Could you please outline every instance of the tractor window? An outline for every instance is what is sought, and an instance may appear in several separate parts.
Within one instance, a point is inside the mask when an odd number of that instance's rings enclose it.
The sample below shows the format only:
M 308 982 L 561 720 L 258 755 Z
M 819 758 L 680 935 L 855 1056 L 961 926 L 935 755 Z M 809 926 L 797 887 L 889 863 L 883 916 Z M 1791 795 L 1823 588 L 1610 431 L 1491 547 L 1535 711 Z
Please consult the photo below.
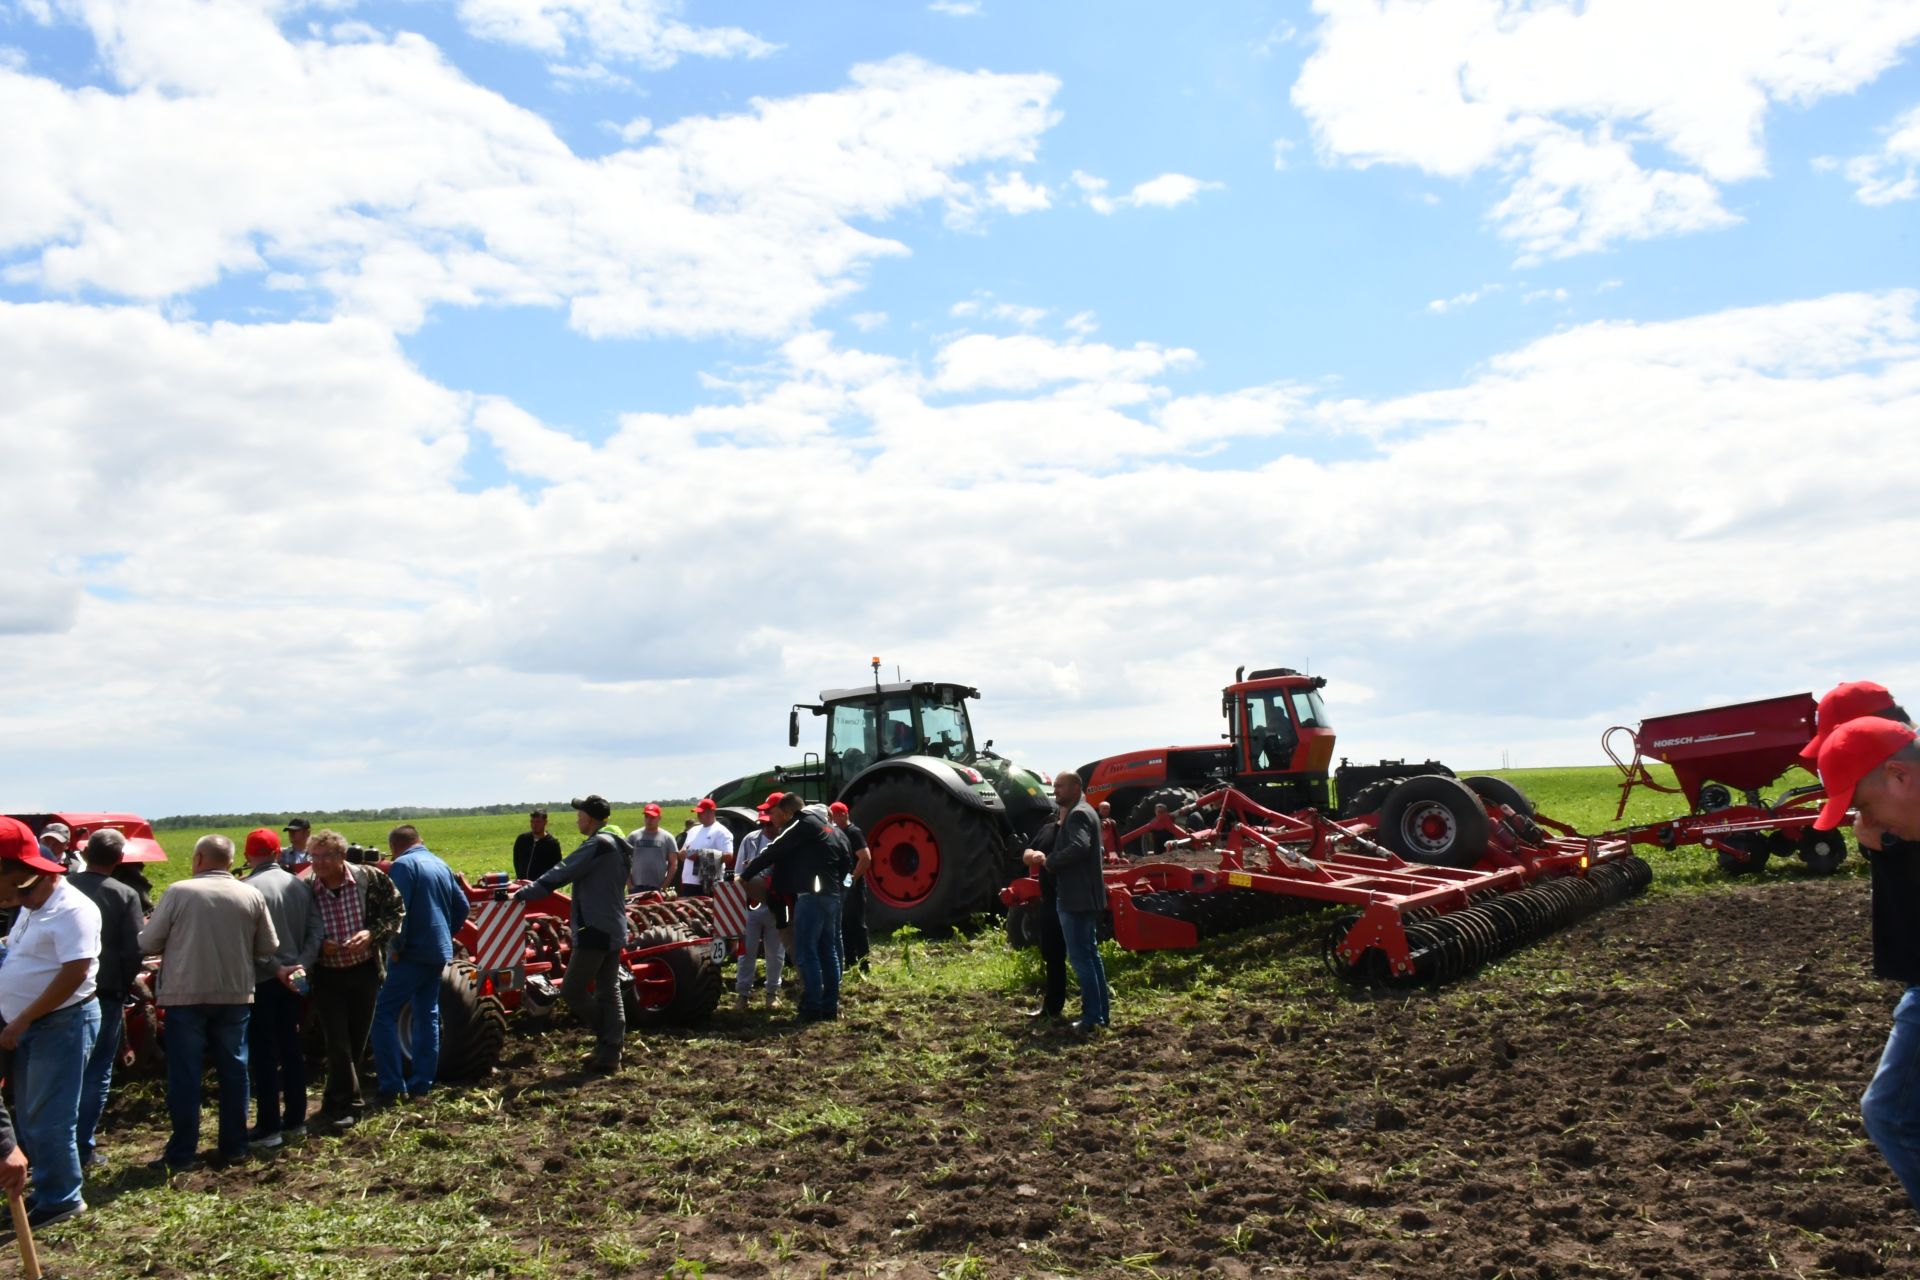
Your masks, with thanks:
M 1317 690 L 1295 691 L 1291 696 L 1300 729 L 1332 729 L 1324 704 Z
M 913 753 L 916 749 L 910 700 L 903 694 L 886 698 L 881 704 L 880 717 L 880 730 L 883 736 L 880 751 L 882 758 Z
M 921 727 L 927 753 L 956 761 L 971 759 L 972 748 L 968 716 L 963 700 L 944 702 L 928 700 L 921 703 Z
M 1284 770 L 1290 766 L 1297 737 L 1288 709 L 1286 691 L 1277 691 L 1269 694 L 1252 694 L 1246 698 L 1247 754 L 1249 772 Z
M 843 703 L 832 708 L 827 749 L 831 771 L 831 789 L 837 792 L 840 786 L 878 758 L 876 737 L 877 721 L 875 708 L 871 704 Z

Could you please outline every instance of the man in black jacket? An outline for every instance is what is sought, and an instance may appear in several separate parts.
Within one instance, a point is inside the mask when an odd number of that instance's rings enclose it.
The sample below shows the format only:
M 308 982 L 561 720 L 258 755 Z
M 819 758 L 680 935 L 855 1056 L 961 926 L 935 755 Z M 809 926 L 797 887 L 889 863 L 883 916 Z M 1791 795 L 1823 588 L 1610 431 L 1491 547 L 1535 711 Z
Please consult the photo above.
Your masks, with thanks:
M 788 793 L 768 812 L 775 838 L 740 874 L 749 880 L 769 869 L 773 871 L 772 889 L 794 901 L 795 959 L 805 982 L 797 1019 L 802 1023 L 837 1019 L 840 981 L 839 942 L 843 881 L 853 862 L 845 839 L 823 814 L 808 810 L 799 794 Z
M 1038 945 L 1044 968 L 1042 1000 L 1038 1007 L 1027 1012 L 1029 1018 L 1047 1020 L 1059 1019 L 1063 1014 L 1066 989 L 1066 950 L 1058 912 L 1057 878 L 1044 866 L 1044 855 L 1053 849 L 1064 813 L 1057 812 L 1035 831 L 1029 843 L 1029 852 L 1038 852 L 1043 856 L 1034 870 L 1040 886 L 1039 911 L 1037 917 Z
M 89 898 L 101 912 L 102 930 L 96 994 L 101 1016 L 100 1030 L 85 1065 L 77 1124 L 77 1147 L 83 1168 L 99 1167 L 107 1162 L 95 1149 L 95 1133 L 110 1091 L 113 1067 L 121 1045 L 125 1001 L 143 965 L 138 935 L 145 921 L 137 891 L 113 877 L 124 857 L 125 837 L 119 830 L 104 828 L 92 833 L 83 851 L 86 870 L 72 877 L 71 886 Z
M 529 830 L 516 838 L 512 854 L 515 878 L 519 880 L 535 880 L 562 861 L 563 853 L 559 840 L 548 831 L 548 813 L 543 809 L 534 809 L 529 815 Z
M 1911 718 L 1883 687 L 1863 681 L 1838 686 L 1821 699 L 1816 737 L 1803 755 L 1816 761 L 1831 798 L 1816 826 L 1830 830 L 1841 822 L 1850 803 L 1860 810 L 1853 832 L 1870 867 L 1873 973 L 1905 987 L 1894 1013 L 1893 1026 L 1874 1075 L 1861 1100 L 1862 1123 L 1907 1192 L 1913 1205 L 1920 1209 L 1920 932 L 1913 924 L 1920 915 L 1920 786 L 1920 767 L 1910 735 L 1902 746 L 1898 729 L 1911 729 Z M 1886 737 L 1881 745 L 1835 743 L 1844 729 L 1847 736 Z M 1864 759 L 1881 758 L 1870 770 L 1858 769 Z M 1859 729 L 1860 722 L 1892 722 Z
M 1054 795 L 1063 815 L 1051 852 L 1029 850 L 1024 856 L 1028 866 L 1050 872 L 1055 876 L 1059 918 L 1067 956 L 1081 988 L 1081 1019 L 1073 1027 L 1084 1035 L 1109 1025 L 1110 1017 L 1106 979 L 1098 948 L 1098 926 L 1107 902 L 1103 868 L 1103 846 L 1098 813 L 1084 801 L 1082 781 L 1076 772 L 1065 771 L 1055 776 Z

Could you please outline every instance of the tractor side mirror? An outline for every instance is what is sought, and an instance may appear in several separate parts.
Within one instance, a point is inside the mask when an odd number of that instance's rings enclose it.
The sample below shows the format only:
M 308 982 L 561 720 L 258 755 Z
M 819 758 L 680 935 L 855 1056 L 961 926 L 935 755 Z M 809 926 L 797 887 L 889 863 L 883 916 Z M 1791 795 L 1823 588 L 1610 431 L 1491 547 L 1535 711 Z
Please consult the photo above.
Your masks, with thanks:
M 789 726 L 789 747 L 797 747 L 800 740 L 800 733 L 797 708 L 790 711 Z

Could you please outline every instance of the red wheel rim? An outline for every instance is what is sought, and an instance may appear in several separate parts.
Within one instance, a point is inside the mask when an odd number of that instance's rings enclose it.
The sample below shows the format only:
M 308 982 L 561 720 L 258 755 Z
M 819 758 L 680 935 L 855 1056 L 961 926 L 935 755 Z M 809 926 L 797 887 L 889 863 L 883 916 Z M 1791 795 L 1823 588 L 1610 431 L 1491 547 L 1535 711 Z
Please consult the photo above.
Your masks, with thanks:
M 938 881 L 941 864 L 938 842 L 928 827 L 916 817 L 897 813 L 882 819 L 868 836 L 872 859 L 868 874 L 871 891 L 886 904 L 898 908 L 909 908 L 925 901 Z

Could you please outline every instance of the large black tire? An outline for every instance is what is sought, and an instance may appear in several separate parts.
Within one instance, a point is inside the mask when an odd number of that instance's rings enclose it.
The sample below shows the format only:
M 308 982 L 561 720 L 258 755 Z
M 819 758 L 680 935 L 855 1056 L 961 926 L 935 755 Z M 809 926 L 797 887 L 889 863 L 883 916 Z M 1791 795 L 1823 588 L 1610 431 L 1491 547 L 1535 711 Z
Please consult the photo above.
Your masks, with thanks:
M 872 857 L 868 885 L 867 919 L 871 931 L 884 933 L 909 924 L 923 930 L 946 928 L 994 905 L 997 892 L 1012 875 L 1013 866 L 996 816 L 969 808 L 933 780 L 902 772 L 883 776 L 850 799 L 852 821 L 866 834 Z
M 1460 780 L 1464 785 L 1490 804 L 1507 806 L 1523 817 L 1530 818 L 1535 817 L 1535 807 L 1529 797 L 1515 785 L 1503 779 L 1487 776 L 1471 776 Z
M 1798 855 L 1809 870 L 1817 874 L 1833 874 L 1847 858 L 1848 846 L 1843 832 L 1838 830 L 1820 831 L 1808 826 L 1796 844 Z
M 623 971 L 622 996 L 629 1029 L 666 1025 L 693 1027 L 703 1025 L 711 1016 L 722 997 L 723 977 L 719 966 L 712 958 L 707 942 L 679 947 L 651 958 L 665 967 L 672 979 L 672 993 L 656 1003 L 646 999 L 628 972 Z M 674 942 L 691 942 L 695 936 L 683 926 L 660 926 L 645 930 L 629 941 L 629 948 L 650 948 Z
M 1198 799 L 1198 793 L 1190 789 L 1178 787 L 1163 787 L 1147 794 L 1137 803 L 1118 834 L 1123 836 L 1153 820 L 1157 807 L 1164 804 L 1171 814 L 1177 815 L 1179 810 Z M 1149 857 L 1159 854 L 1170 838 L 1163 832 L 1153 832 L 1135 841 L 1132 849 L 1125 851 L 1136 857 Z
M 1434 866 L 1471 867 L 1484 855 L 1490 834 L 1490 823 L 1480 797 L 1456 779 L 1427 774 L 1403 780 L 1393 789 L 1379 811 L 1378 840 L 1406 860 Z
M 465 1081 L 483 1078 L 495 1070 L 504 1048 L 507 1031 L 506 1011 L 497 997 L 481 994 L 479 973 L 470 962 L 456 958 L 443 969 L 440 997 L 440 1049 L 436 1077 L 437 1081 Z M 411 1010 L 410 1006 L 402 1010 L 398 1020 L 403 1066 L 411 1070 Z
M 1341 811 L 1341 818 L 1353 818 L 1377 813 L 1387 798 L 1403 779 L 1399 778 L 1379 779 L 1368 784 L 1346 799 Z
M 1041 913 L 1049 908 L 1042 900 L 1014 904 L 1008 911 L 1005 928 L 1009 944 L 1014 950 L 1037 948 L 1040 944 Z

